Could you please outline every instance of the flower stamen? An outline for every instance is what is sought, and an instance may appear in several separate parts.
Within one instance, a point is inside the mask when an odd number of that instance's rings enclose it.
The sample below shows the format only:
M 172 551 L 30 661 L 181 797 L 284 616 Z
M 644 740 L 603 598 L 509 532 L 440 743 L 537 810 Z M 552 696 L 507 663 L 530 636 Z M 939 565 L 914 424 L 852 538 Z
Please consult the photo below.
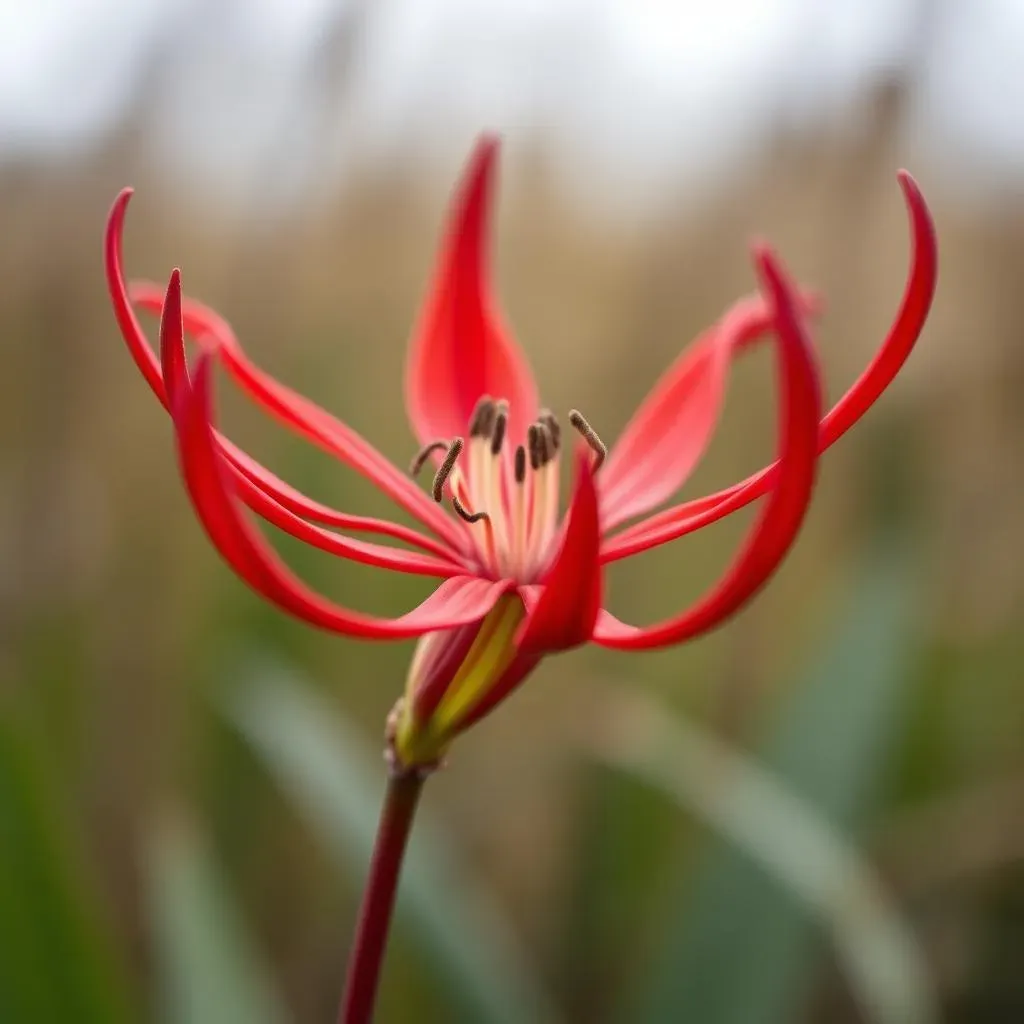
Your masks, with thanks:
M 495 401 L 489 396 L 485 395 L 478 401 L 470 418 L 469 431 L 469 460 L 468 485 L 473 498 L 473 503 L 479 505 L 485 502 L 484 481 L 484 456 L 493 427 L 495 415 Z
M 480 568 L 497 578 L 535 579 L 544 568 L 556 535 L 559 513 L 559 455 L 563 438 L 559 421 L 549 408 L 542 408 L 527 428 L 525 440 L 506 455 L 505 448 L 510 435 L 510 402 L 487 395 L 477 401 L 469 418 L 467 436 L 429 443 L 415 456 L 410 470 L 417 473 L 431 456 L 444 449 L 444 454 L 431 485 L 432 498 L 440 504 L 447 496 L 456 515 L 467 525 L 483 523 L 484 530 L 472 532 L 471 539 Z M 581 413 L 572 409 L 569 419 L 595 453 L 595 470 L 604 461 L 607 449 Z
M 541 475 L 545 500 L 542 510 L 541 532 L 538 557 L 541 561 L 555 532 L 558 515 L 559 485 L 558 456 L 560 429 L 553 415 L 541 418 L 543 448 L 541 454 Z
M 437 451 L 449 449 L 449 445 L 448 441 L 438 440 L 424 445 L 411 461 L 408 470 L 410 476 L 416 477 L 430 457 Z
M 513 500 L 513 529 L 511 567 L 514 573 L 522 574 L 524 566 L 526 535 L 526 451 L 523 445 L 518 445 L 514 455 L 514 480 L 515 484 Z
M 490 450 L 492 455 L 497 456 L 500 452 L 506 435 L 508 419 L 508 408 L 507 403 L 499 403 L 496 409 L 490 441 Z
M 527 448 L 529 455 L 530 466 L 531 470 L 536 471 L 540 465 L 540 430 L 537 424 L 533 423 L 528 427 L 527 434 Z
M 463 521 L 471 524 L 484 520 L 491 519 L 487 512 L 481 511 L 471 513 L 465 507 L 457 496 L 453 495 L 451 499 L 453 508 Z
M 432 496 L 435 502 L 441 503 L 445 483 L 455 467 L 456 462 L 464 446 L 464 442 L 461 437 L 457 437 L 451 442 L 447 453 L 433 480 L 432 489 Z
M 594 472 L 600 467 L 607 455 L 607 448 L 591 425 L 578 410 L 572 409 L 569 415 L 570 424 L 579 432 L 595 454 L 593 469 Z
M 561 437 L 561 428 L 556 417 L 550 409 L 545 408 L 540 411 L 538 421 L 546 426 L 549 432 L 555 453 L 559 450 Z
M 490 435 L 494 419 L 496 407 L 495 401 L 488 396 L 484 396 L 477 402 L 470 420 L 469 434 L 470 438 L 479 437 L 486 437 Z
M 556 468 L 554 462 L 554 445 L 550 429 L 544 421 L 539 420 L 528 428 L 527 437 L 530 451 L 531 479 L 531 501 L 528 510 L 525 549 L 530 555 L 528 570 L 535 569 L 542 559 L 546 545 L 552 511 L 557 502 L 557 487 Z
M 484 541 L 481 547 L 481 556 L 487 565 L 494 567 L 498 565 L 498 552 L 495 540 L 495 533 L 490 514 L 485 511 L 472 512 L 468 510 L 458 496 L 453 494 L 451 498 L 453 509 L 466 524 L 484 523 Z

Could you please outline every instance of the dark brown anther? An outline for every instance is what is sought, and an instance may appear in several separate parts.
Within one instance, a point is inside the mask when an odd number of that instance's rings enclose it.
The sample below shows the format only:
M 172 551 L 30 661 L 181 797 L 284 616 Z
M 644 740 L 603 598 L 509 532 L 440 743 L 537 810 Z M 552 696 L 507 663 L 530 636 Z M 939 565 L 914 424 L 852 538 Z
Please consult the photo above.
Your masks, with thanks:
M 592 468 L 595 472 L 601 465 L 607 456 L 607 448 L 582 414 L 578 410 L 572 409 L 569 415 L 570 424 L 577 430 L 595 453 L 595 460 Z
M 486 437 L 490 435 L 495 413 L 495 403 L 490 397 L 485 395 L 478 400 L 470 420 L 469 437 Z
M 538 470 L 540 463 L 540 433 L 535 423 L 528 426 L 527 435 L 527 448 L 529 455 L 530 466 L 532 470 Z
M 546 408 L 540 411 L 539 417 L 539 421 L 547 427 L 553 447 L 553 452 L 556 454 L 560 447 L 561 435 L 561 427 L 552 411 Z
M 526 465 L 526 453 L 523 445 L 518 445 L 515 451 L 514 464 L 514 469 L 515 483 L 521 484 L 525 481 Z
M 409 468 L 409 474 L 414 477 L 418 475 L 424 465 L 435 451 L 445 450 L 449 447 L 448 442 L 439 440 L 425 445 L 416 455 L 411 462 Z
M 432 496 L 435 501 L 441 503 L 444 485 L 452 471 L 464 446 L 463 438 L 457 437 L 451 443 L 445 458 L 434 477 L 432 488 Z
M 481 512 L 471 513 L 463 506 L 458 497 L 453 495 L 452 498 L 452 506 L 461 519 L 468 523 L 475 523 L 481 520 L 485 520 L 489 519 L 489 515 L 485 512 Z
M 542 468 L 550 462 L 554 456 L 555 450 L 549 427 L 543 420 L 539 420 L 536 425 L 538 437 L 538 465 Z
M 493 431 L 491 437 L 491 453 L 495 456 L 499 454 L 506 434 L 508 417 L 507 410 L 507 406 L 504 408 L 499 407 L 496 412 L 493 427 Z

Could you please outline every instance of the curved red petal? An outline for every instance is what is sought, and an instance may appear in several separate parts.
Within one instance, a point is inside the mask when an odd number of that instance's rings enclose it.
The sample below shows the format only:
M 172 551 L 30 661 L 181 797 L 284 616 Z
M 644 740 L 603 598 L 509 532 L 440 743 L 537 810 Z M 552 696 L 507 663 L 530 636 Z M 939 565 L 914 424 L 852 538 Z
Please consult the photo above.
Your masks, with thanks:
M 764 508 L 741 551 L 723 577 L 708 594 L 683 613 L 651 627 L 634 627 L 602 610 L 592 638 L 603 646 L 621 649 L 647 648 L 677 643 L 713 628 L 742 607 L 770 577 L 795 539 L 811 498 L 817 462 L 821 388 L 812 346 L 801 322 L 795 291 L 770 251 L 760 250 L 755 254 L 759 272 L 774 309 L 782 393 L 780 407 L 780 471 Z
M 654 517 L 636 526 L 651 524 L 644 530 L 630 528 L 604 542 L 600 557 L 602 564 L 607 564 L 645 551 L 680 538 L 715 522 L 761 496 L 761 492 L 753 493 L 753 484 L 750 492 L 730 489 L 707 497 L 693 500 L 665 511 L 673 512 L 673 518 L 664 522 L 653 523 Z
M 143 376 L 162 404 L 166 406 L 167 401 L 159 363 L 136 317 L 130 301 L 123 271 L 122 244 L 124 217 L 133 192 L 132 188 L 124 188 L 117 197 L 109 213 L 104 240 L 104 263 L 108 289 L 112 302 L 117 323 L 131 355 Z M 158 299 L 162 305 L 162 293 Z
M 938 264 L 937 241 L 934 224 L 920 188 L 909 172 L 902 170 L 897 175 L 907 208 L 912 234 L 912 251 L 910 269 L 898 312 L 876 356 L 858 379 L 829 412 L 822 423 L 822 446 L 829 446 L 857 422 L 886 389 L 907 360 L 924 326 L 932 304 L 937 281 Z
M 464 435 L 476 402 L 485 395 L 509 400 L 509 436 L 521 439 L 538 412 L 536 385 L 528 362 L 502 322 L 492 299 L 487 248 L 490 212 L 498 150 L 498 138 L 486 135 L 478 142 L 458 189 L 443 242 L 440 261 L 411 341 L 406 364 L 405 388 L 407 409 L 413 431 L 422 444 Z
M 162 379 L 169 407 L 173 412 L 190 389 L 185 350 L 180 270 L 176 267 L 172 272 L 161 310 L 159 332 L 159 354 Z
M 255 483 L 230 463 L 226 468 L 231 472 L 236 489 L 250 508 L 269 522 L 293 536 L 332 554 L 365 564 L 413 574 L 447 577 L 463 575 L 464 569 L 447 558 L 443 560 L 423 555 L 347 538 L 308 523 L 275 501 Z M 180 273 L 176 268 L 172 273 L 163 305 L 160 322 L 160 360 L 170 407 L 176 411 L 189 392 L 181 303 Z
M 458 551 L 465 547 L 465 534 L 412 480 L 352 429 L 313 402 L 277 381 L 254 364 L 245 353 L 229 325 L 217 314 L 196 300 L 182 303 L 185 332 L 201 340 L 218 345 L 219 356 L 230 376 L 255 402 L 294 432 L 320 447 L 372 482 L 385 494 Z M 160 290 L 150 282 L 132 282 L 130 299 L 142 308 L 159 313 L 164 299 Z
M 661 504 L 684 483 L 706 451 L 723 408 L 730 362 L 736 353 L 772 327 L 764 300 L 759 296 L 742 299 L 686 349 L 648 394 L 616 443 L 599 475 L 603 527 L 606 531 Z M 810 297 L 805 302 L 808 313 L 815 307 Z
M 422 549 L 454 565 L 461 564 L 453 561 L 454 555 L 450 547 L 409 527 L 382 519 L 345 513 L 316 501 L 291 486 L 261 465 L 223 436 L 218 435 L 219 448 L 234 469 L 257 487 L 263 494 L 288 511 L 306 520 L 349 531 L 370 533 L 390 537 Z M 252 502 L 246 501 L 250 508 L 254 507 Z
M 166 408 L 168 402 L 161 366 L 139 323 L 132 306 L 123 272 L 122 249 L 123 224 L 132 189 L 124 189 L 115 201 L 108 218 L 104 249 L 106 278 L 117 322 L 131 355 L 151 388 Z M 312 501 L 286 485 L 231 442 L 218 434 L 218 444 L 232 462 L 267 494 L 294 512 L 341 528 L 380 533 L 419 546 L 444 558 L 451 558 L 451 548 L 437 543 L 409 528 L 377 519 L 349 515 Z M 211 325 L 219 326 L 218 338 L 238 346 L 227 324 L 203 306 L 203 317 L 198 317 L 195 305 L 185 302 L 181 314 L 190 326 L 200 328 L 199 334 Z M 144 306 L 158 313 L 162 311 L 163 295 L 155 285 L 143 285 Z
M 527 613 L 516 640 L 523 650 L 543 652 L 569 648 L 589 640 L 601 603 L 603 576 L 598 559 L 600 540 L 599 505 L 589 449 L 583 449 L 577 457 L 577 481 L 560 548 L 539 592 L 522 587 Z
M 916 182 L 908 172 L 900 171 L 898 178 L 907 207 L 912 236 L 911 260 L 903 295 L 896 317 L 879 350 L 867 368 L 824 418 L 820 426 L 819 450 L 823 451 L 841 437 L 875 402 L 895 377 L 909 356 L 925 324 L 934 295 L 937 279 L 937 240 L 933 221 L 924 198 Z M 606 542 L 602 551 L 602 561 L 607 563 L 673 540 L 736 511 L 762 495 L 773 486 L 779 463 L 774 463 L 721 492 L 672 507 L 628 528 Z
M 175 385 L 183 397 L 176 405 L 175 421 L 178 450 L 186 485 L 202 525 L 224 558 L 252 588 L 280 608 L 316 626 L 336 632 L 371 639 L 395 639 L 411 637 L 439 629 L 448 629 L 479 619 L 489 611 L 499 597 L 511 587 L 511 583 L 494 582 L 466 575 L 445 580 L 432 595 L 409 613 L 394 619 L 385 619 L 356 612 L 322 598 L 293 575 L 243 515 L 230 491 L 222 457 L 217 449 L 210 418 L 210 360 L 204 353 L 197 363 L 192 386 L 181 376 Z
M 233 476 L 234 490 L 249 508 L 268 522 L 295 538 L 331 554 L 364 564 L 411 574 L 447 578 L 466 574 L 466 568 L 447 558 L 441 559 L 417 552 L 413 552 L 346 537 L 311 523 L 290 511 L 241 473 Z

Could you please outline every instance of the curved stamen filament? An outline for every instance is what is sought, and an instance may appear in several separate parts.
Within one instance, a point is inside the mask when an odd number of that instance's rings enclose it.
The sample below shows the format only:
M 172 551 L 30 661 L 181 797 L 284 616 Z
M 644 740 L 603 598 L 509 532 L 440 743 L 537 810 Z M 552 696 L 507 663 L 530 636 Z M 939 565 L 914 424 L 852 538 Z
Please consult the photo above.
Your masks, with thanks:
M 481 511 L 471 513 L 465 507 L 457 496 L 453 495 L 451 500 L 453 508 L 463 521 L 471 524 L 484 520 L 489 520 L 490 516 L 487 512 Z
M 498 552 L 495 539 L 495 534 L 490 515 L 484 511 L 471 512 L 464 505 L 457 495 L 452 495 L 452 506 L 461 519 L 468 524 L 483 523 L 484 527 L 484 543 L 480 545 L 482 556 L 487 564 L 495 568 L 498 564 Z
M 423 446 L 411 461 L 408 470 L 410 476 L 416 477 L 428 460 L 435 452 L 448 449 L 449 445 L 447 441 L 438 440 Z

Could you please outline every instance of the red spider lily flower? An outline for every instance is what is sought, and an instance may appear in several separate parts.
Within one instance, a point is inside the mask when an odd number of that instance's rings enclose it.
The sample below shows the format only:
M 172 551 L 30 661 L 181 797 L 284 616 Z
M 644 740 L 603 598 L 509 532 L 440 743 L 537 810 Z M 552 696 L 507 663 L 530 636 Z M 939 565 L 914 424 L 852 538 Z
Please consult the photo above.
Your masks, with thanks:
M 177 270 L 165 291 L 145 282 L 127 286 L 122 271 L 121 238 L 130 189 L 120 194 L 109 217 L 105 250 L 107 279 L 118 324 L 139 369 L 172 417 L 182 474 L 196 511 L 211 540 L 236 573 L 267 600 L 316 626 L 367 639 L 419 637 L 405 691 L 390 724 L 391 751 L 398 765 L 426 767 L 441 757 L 454 736 L 489 712 L 548 654 L 590 641 L 609 648 L 644 649 L 678 643 L 715 628 L 744 605 L 771 576 L 794 541 L 811 499 L 818 457 L 867 411 L 904 364 L 926 320 L 936 283 L 937 255 L 934 228 L 923 197 L 909 173 L 898 174 L 912 231 L 911 265 L 898 313 L 875 358 L 846 394 L 822 418 L 820 377 L 805 318 L 811 310 L 770 248 L 754 247 L 759 294 L 741 300 L 683 352 L 646 398 L 610 454 L 586 419 L 574 410 L 568 420 L 576 432 L 575 481 L 564 517 L 559 510 L 559 465 L 566 438 L 555 415 L 540 407 L 530 366 L 501 321 L 491 295 L 486 243 L 498 143 L 488 136 L 478 144 L 456 197 L 435 277 L 409 351 L 405 387 L 407 411 L 422 450 L 407 475 L 343 422 L 267 375 L 249 360 L 228 324 L 204 305 L 183 298 Z M 341 512 L 302 495 L 228 440 L 215 426 L 211 374 L 215 363 L 268 414 L 367 478 L 420 524 L 421 529 Z M 665 544 L 762 498 L 761 512 L 724 577 L 691 607 L 653 626 L 629 625 L 602 608 L 604 564 Z M 774 341 L 779 382 L 778 457 L 772 465 L 718 493 L 656 511 L 677 491 L 706 450 L 722 409 L 732 359 L 764 336 Z M 396 619 L 377 618 L 329 602 L 295 577 L 266 542 L 246 509 L 267 522 L 326 552 L 391 571 L 435 577 L 441 584 L 422 604 Z M 160 313 L 159 360 L 151 349 L 136 318 L 134 307 Z M 429 461 L 436 468 L 429 494 L 411 479 Z M 199 346 L 191 372 L 186 360 L 185 337 Z M 405 548 L 352 536 L 367 534 L 403 542 Z

